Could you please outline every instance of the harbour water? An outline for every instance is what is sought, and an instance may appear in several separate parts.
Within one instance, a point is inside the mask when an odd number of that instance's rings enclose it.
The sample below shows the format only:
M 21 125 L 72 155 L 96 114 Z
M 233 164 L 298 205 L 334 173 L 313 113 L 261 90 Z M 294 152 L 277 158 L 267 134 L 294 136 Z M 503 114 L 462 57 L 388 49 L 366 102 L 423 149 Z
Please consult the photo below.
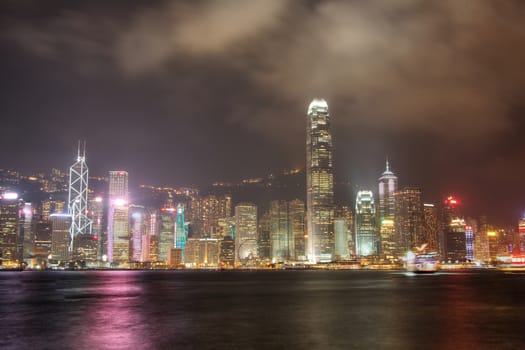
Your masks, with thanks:
M 430 275 L 413 275 L 402 272 L 380 271 L 152 271 L 12 272 L 0 273 L 0 349 L 519 349 L 525 347 L 525 274 L 484 271 L 464 273 L 438 273 Z

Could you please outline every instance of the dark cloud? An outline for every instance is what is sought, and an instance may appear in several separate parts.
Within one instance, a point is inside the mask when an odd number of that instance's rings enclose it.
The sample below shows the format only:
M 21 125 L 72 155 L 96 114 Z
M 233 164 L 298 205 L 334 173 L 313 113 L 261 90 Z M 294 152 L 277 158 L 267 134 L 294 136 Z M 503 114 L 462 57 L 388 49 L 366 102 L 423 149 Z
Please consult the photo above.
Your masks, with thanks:
M 303 165 L 304 123 L 306 106 L 315 95 L 328 99 L 336 133 L 338 176 L 362 186 L 372 186 L 386 154 L 392 157 L 407 184 L 419 184 L 434 197 L 459 183 L 480 209 L 489 197 L 469 183 L 473 173 L 480 174 L 488 193 L 501 186 L 517 186 L 516 174 L 524 172 L 524 145 L 519 133 L 524 131 L 525 51 L 525 7 L 521 1 L 418 0 L 378 1 L 198 1 L 139 1 L 132 4 L 105 1 L 83 2 L 3 2 L 1 40 L 5 71 L 32 87 L 15 89 L 15 94 L 42 93 L 33 110 L 50 125 L 64 119 L 58 115 L 74 114 L 92 120 L 83 133 L 96 140 L 93 152 L 108 168 L 113 160 L 131 168 L 137 162 L 147 163 L 152 175 L 135 166 L 142 177 L 157 181 L 203 182 L 210 178 L 245 176 L 285 166 Z M 2 113 L 9 119 L 24 109 L 4 96 Z M 67 130 L 62 147 L 77 136 L 73 126 Z M 522 205 L 523 192 L 514 194 L 512 205 Z M 184 149 L 185 154 L 179 157 L 185 168 L 169 150 Z M 112 161 L 104 157 L 106 148 L 116 151 Z M 60 94 L 71 102 L 57 106 Z M 6 128 L 21 128 L 18 122 L 8 122 Z M 32 66 L 27 72 L 20 68 L 20 61 Z M 9 83 L 2 83 L 2 92 L 10 89 Z M 37 138 L 29 129 L 28 138 Z

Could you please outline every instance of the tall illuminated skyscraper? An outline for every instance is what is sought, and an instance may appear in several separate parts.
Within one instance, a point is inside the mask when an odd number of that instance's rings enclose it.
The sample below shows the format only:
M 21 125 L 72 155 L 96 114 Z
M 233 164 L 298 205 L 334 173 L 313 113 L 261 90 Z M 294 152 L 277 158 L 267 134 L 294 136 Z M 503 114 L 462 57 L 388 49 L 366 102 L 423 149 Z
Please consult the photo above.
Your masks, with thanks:
M 275 200 L 270 203 L 270 236 L 271 256 L 272 262 L 282 262 L 290 258 L 290 253 L 291 233 L 288 215 L 288 202 L 284 200 Z
M 51 255 L 53 260 L 57 260 L 64 261 L 69 260 L 71 256 L 69 249 L 70 243 L 70 228 L 72 224 L 72 219 L 70 214 L 64 214 L 59 213 L 50 215 L 51 229 Z
M 423 205 L 421 197 L 422 194 L 421 189 L 413 187 L 406 187 L 403 189 L 395 192 L 396 210 L 395 222 L 396 234 L 399 240 L 398 245 L 402 253 L 406 252 L 416 247 L 428 242 L 424 241 L 425 237 L 423 233 L 424 219 L 424 214 Z
M 96 196 L 89 200 L 89 216 L 92 222 L 92 233 L 93 237 L 96 241 L 97 245 L 97 258 L 100 260 L 105 254 L 107 257 L 107 218 L 105 214 L 104 207 L 104 200 L 102 196 Z
M 81 143 L 79 142 L 76 162 L 70 167 L 69 183 L 68 212 L 71 217 L 70 242 L 68 250 L 72 253 L 78 247 L 74 247 L 75 239 L 78 235 L 91 234 L 91 220 L 87 217 L 88 211 L 88 168 L 86 162 L 86 154 L 85 143 L 83 144 L 83 148 L 81 150 Z
M 336 259 L 341 259 L 349 257 L 348 248 L 348 226 L 346 218 L 335 218 L 334 221 L 335 250 L 335 255 Z
M 289 202 L 289 222 L 291 233 L 291 237 L 290 252 L 291 256 L 298 260 L 305 260 L 305 207 L 304 202 L 298 199 L 296 199 Z
M 34 231 L 33 208 L 32 203 L 25 203 L 21 212 L 21 218 L 19 218 L 23 221 L 22 228 L 23 234 L 21 235 L 23 240 L 23 259 L 31 266 L 31 259 L 34 255 L 35 232 Z
M 525 215 L 524 213 L 522 217 L 519 221 L 518 225 L 519 243 L 520 251 L 524 253 L 525 253 Z
M 5 192 L 0 197 L 0 265 L 6 266 L 21 261 L 22 257 L 22 241 L 20 236 L 19 236 L 22 229 L 22 222 L 20 219 L 20 212 L 22 205 L 18 198 L 18 194 L 13 192 Z
M 130 236 L 131 240 L 130 245 L 130 260 L 136 262 L 141 261 L 142 253 L 142 240 L 146 233 L 147 226 L 146 214 L 146 210 L 144 206 L 138 205 L 129 205 L 130 217 Z
M 158 254 L 158 261 L 167 262 L 169 254 L 171 249 L 175 247 L 175 234 L 176 208 L 170 207 L 162 208 L 160 213 L 159 220 L 159 231 Z
M 396 237 L 395 224 L 395 203 L 394 192 L 396 192 L 398 187 L 398 179 L 390 169 L 388 160 L 387 159 L 385 170 L 379 179 L 378 189 L 379 197 L 379 221 L 380 243 L 380 250 L 382 258 L 389 260 L 396 260 L 398 253 L 398 243 L 399 239 Z
M 178 204 L 176 209 L 175 232 L 175 248 L 180 248 L 184 253 L 184 248 L 187 241 L 188 236 L 187 227 L 185 219 L 184 207 L 182 204 Z M 184 260 L 184 254 L 182 254 L 183 262 Z
M 125 171 L 110 171 L 109 184 L 109 199 L 108 222 L 108 261 L 112 263 L 125 263 L 129 261 L 130 244 L 129 227 L 129 209 L 128 186 L 128 173 Z
M 397 191 L 398 185 L 398 179 L 395 175 L 390 169 L 389 163 L 387 159 L 385 170 L 379 179 L 379 192 L 378 190 L 379 198 L 379 218 L 390 218 L 395 216 L 395 203 L 394 192 Z
M 239 203 L 235 208 L 235 265 L 244 264 L 248 264 L 253 259 L 258 257 L 257 230 L 257 205 L 250 203 Z
M 332 143 L 328 105 L 324 99 L 314 99 L 309 105 L 307 113 L 306 158 L 307 214 L 307 251 L 308 259 L 314 263 L 324 259 L 331 260 L 334 253 L 334 240 L 333 221 L 334 209 Z
M 460 211 L 460 202 L 455 196 L 448 196 L 444 202 L 442 217 L 442 222 L 443 226 L 442 230 L 443 238 L 443 248 L 442 259 L 453 262 L 457 261 L 464 262 L 467 258 L 467 252 L 466 227 L 465 221 Z
M 429 249 L 437 251 L 439 248 L 439 239 L 438 234 L 439 230 L 438 217 L 437 209 L 435 205 L 430 203 L 424 203 L 423 206 L 424 217 L 423 222 L 423 234 L 424 242 L 427 242 Z
M 356 200 L 355 223 L 356 255 L 361 256 L 369 256 L 377 254 L 377 246 L 376 223 L 376 210 L 372 191 L 358 191 Z

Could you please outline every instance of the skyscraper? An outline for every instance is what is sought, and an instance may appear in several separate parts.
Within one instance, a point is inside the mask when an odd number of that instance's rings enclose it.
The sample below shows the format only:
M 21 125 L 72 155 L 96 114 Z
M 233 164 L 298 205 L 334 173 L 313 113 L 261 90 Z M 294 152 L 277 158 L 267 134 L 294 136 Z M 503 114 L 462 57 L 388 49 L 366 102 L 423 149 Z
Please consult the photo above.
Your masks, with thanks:
M 178 204 L 176 209 L 175 236 L 175 248 L 180 248 L 184 253 L 184 248 L 187 241 L 188 235 L 186 223 L 185 218 L 184 207 L 182 204 Z M 182 258 L 184 262 L 184 254 L 182 254 Z
M 70 230 L 72 222 L 71 214 L 50 214 L 51 228 L 51 254 L 53 260 L 60 260 L 62 261 L 69 260 L 71 255 L 69 249 L 71 237 L 70 234 Z
M 335 255 L 336 259 L 348 258 L 349 255 L 348 250 L 348 227 L 347 220 L 343 218 L 335 218 L 334 221 L 335 250 Z
M 33 213 L 34 209 L 31 203 L 25 203 L 21 211 L 21 215 L 20 219 L 24 222 L 21 227 L 23 234 L 19 235 L 23 238 L 23 258 L 25 262 L 31 265 L 31 258 L 34 257 L 34 252 L 35 234 L 34 230 L 35 226 L 35 222 L 33 218 Z
M 465 226 L 465 221 L 460 212 L 460 201 L 453 196 L 449 196 L 445 199 L 442 214 L 442 236 L 443 250 L 442 259 L 452 261 L 450 262 L 461 261 L 465 261 L 467 255 Z
M 423 222 L 423 234 L 424 242 L 428 243 L 429 249 L 437 251 L 439 248 L 439 239 L 438 235 L 439 231 L 438 218 L 437 209 L 434 204 L 424 203 L 423 206 L 424 217 Z
M 235 208 L 235 265 L 244 264 L 248 264 L 250 260 L 258 257 L 257 234 L 257 205 L 250 203 L 239 203 Z
M 158 261 L 167 262 L 170 249 L 175 247 L 175 232 L 176 210 L 175 208 L 162 208 L 160 213 L 159 220 L 159 226 Z
M 130 260 L 136 262 L 141 261 L 142 253 L 142 239 L 146 234 L 147 225 L 146 214 L 146 210 L 144 206 L 136 205 L 129 205 L 130 217 L 130 235 L 131 239 L 130 248 Z
M 269 211 L 262 214 L 258 219 L 258 236 L 257 240 L 258 248 L 258 255 L 260 259 L 265 259 L 271 261 L 271 226 L 270 213 Z
M 377 254 L 376 216 L 376 210 L 372 191 L 358 191 L 356 200 L 355 223 L 356 254 L 359 256 L 369 256 Z
M 125 263 L 129 261 L 130 244 L 129 229 L 129 215 L 128 184 L 128 173 L 125 171 L 110 171 L 109 184 L 109 199 L 108 222 L 108 261 L 112 263 Z
M 328 106 L 324 99 L 314 99 L 309 105 L 307 113 L 306 160 L 307 212 L 307 254 L 310 261 L 315 263 L 322 259 L 331 260 L 334 252 L 334 240 L 333 225 L 334 205 L 333 180 L 332 139 Z
M 92 234 L 97 243 L 97 256 L 99 260 L 105 255 L 107 256 L 107 216 L 105 215 L 104 204 L 104 200 L 102 196 L 97 196 L 89 200 L 89 216 L 92 223 Z
M 394 192 L 396 192 L 398 187 L 398 179 L 395 175 L 390 169 L 389 163 L 387 159 L 385 170 L 379 179 L 379 192 L 378 190 L 379 198 L 379 218 L 393 218 L 395 215 L 395 203 Z
M 394 193 L 396 210 L 395 221 L 396 236 L 399 240 L 398 245 L 401 254 L 423 244 L 428 242 L 423 241 L 423 222 L 424 216 L 423 209 L 423 205 L 421 197 L 421 191 L 419 188 L 411 187 L 405 187 L 405 188 Z
M 191 204 L 192 211 L 190 219 L 192 219 L 192 224 L 194 236 L 201 237 L 213 237 L 217 238 L 221 236 L 221 229 L 219 226 L 219 220 L 227 218 L 231 216 L 231 195 L 225 195 L 219 196 L 213 195 L 209 195 L 196 199 L 192 200 L 192 206 Z
M 380 252 L 383 259 L 390 260 L 396 260 L 399 248 L 398 245 L 399 240 L 396 236 L 395 225 L 395 199 L 394 194 L 397 190 L 398 186 L 398 179 L 390 169 L 388 160 L 387 159 L 385 170 L 379 179 L 378 187 L 379 199 L 379 221 L 380 243 Z
M 523 214 L 522 218 L 519 220 L 518 225 L 519 245 L 520 251 L 523 253 L 525 253 L 525 214 Z
M 272 262 L 282 262 L 290 258 L 290 252 L 291 234 L 288 211 L 288 202 L 283 200 L 275 200 L 270 203 L 270 236 L 271 256 Z
M 291 256 L 298 260 L 304 260 L 306 255 L 305 254 L 305 207 L 304 202 L 298 199 L 296 199 L 289 202 L 289 222 L 291 233 L 291 237 L 290 252 Z
M 18 199 L 18 194 L 13 192 L 5 192 L 0 197 L 0 265 L 6 266 L 10 265 L 14 265 L 22 259 L 22 241 L 20 236 L 19 238 L 20 231 L 22 230 L 20 216 L 20 211 L 22 207 L 22 203 Z
M 81 143 L 79 142 L 76 162 L 70 167 L 68 205 L 68 212 L 71 217 L 70 242 L 69 250 L 72 255 L 77 247 L 73 247 L 75 242 L 79 242 L 82 240 L 74 240 L 78 235 L 91 234 L 91 220 L 87 217 L 88 209 L 88 168 L 86 162 L 86 155 L 85 142 L 83 145 L 83 149 L 81 149 Z
M 347 231 L 347 238 L 348 246 L 347 250 L 349 255 L 354 256 L 356 255 L 355 242 L 355 222 L 354 213 L 351 207 L 347 206 L 337 206 L 334 211 L 334 232 L 335 230 L 335 219 L 343 219 L 346 221 Z

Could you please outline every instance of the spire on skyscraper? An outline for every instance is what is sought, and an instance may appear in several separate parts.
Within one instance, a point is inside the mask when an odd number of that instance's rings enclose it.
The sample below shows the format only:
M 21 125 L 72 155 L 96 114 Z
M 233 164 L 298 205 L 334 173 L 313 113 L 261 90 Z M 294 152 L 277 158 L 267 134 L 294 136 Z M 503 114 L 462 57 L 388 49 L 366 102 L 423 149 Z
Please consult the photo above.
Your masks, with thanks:
M 382 176 L 387 176 L 385 175 L 391 176 L 395 175 L 394 174 L 390 169 L 388 157 L 387 155 L 386 159 L 385 170 L 382 174 Z

